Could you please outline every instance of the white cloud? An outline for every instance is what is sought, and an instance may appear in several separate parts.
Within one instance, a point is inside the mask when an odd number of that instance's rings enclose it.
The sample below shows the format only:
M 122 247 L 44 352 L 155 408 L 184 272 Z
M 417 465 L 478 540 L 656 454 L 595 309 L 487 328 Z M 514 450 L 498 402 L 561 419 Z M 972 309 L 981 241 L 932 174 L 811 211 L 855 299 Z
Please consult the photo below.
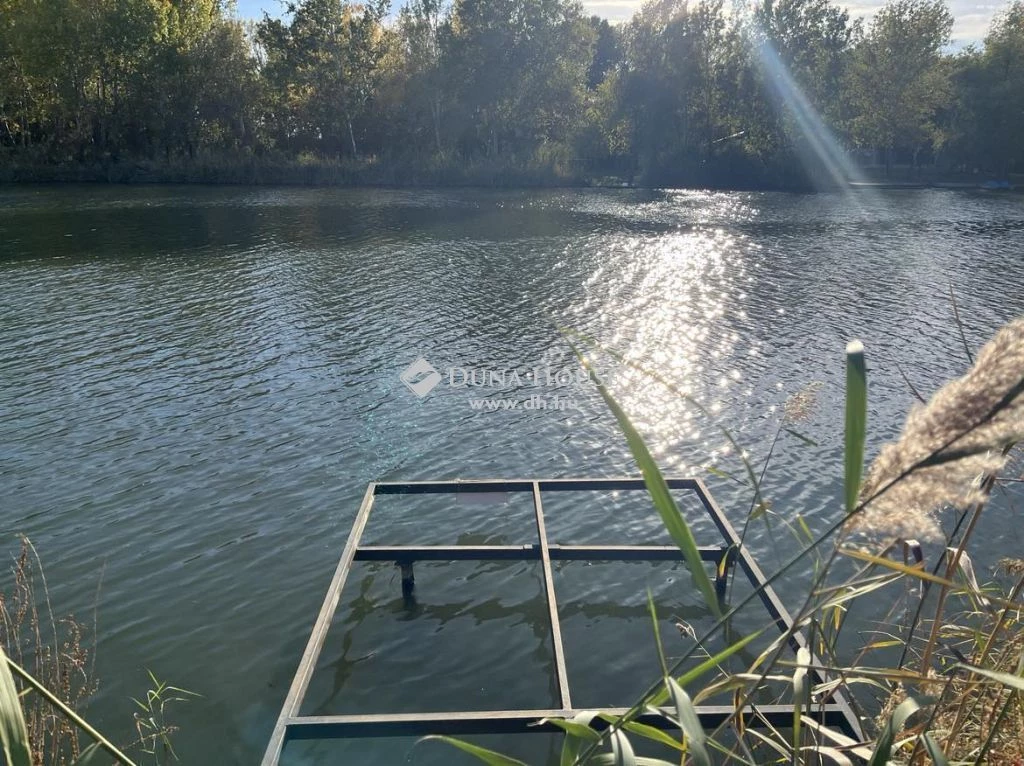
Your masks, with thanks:
M 953 38 L 956 42 L 964 43 L 981 40 L 985 36 L 993 16 L 1007 4 L 991 2 L 981 3 L 970 0 L 952 0 L 950 7 L 955 19 Z M 628 20 L 643 4 L 643 0 L 583 0 L 585 11 L 616 21 Z M 862 0 L 855 4 L 844 5 L 850 13 L 851 17 L 868 19 L 885 4 L 884 0 Z
M 977 2 L 973 0 L 950 0 L 950 7 L 955 19 L 953 34 L 954 41 L 963 44 L 983 39 L 994 15 L 1008 4 L 1003 2 Z M 627 21 L 640 7 L 644 0 L 583 0 L 583 6 L 588 13 L 599 15 L 612 21 Z M 281 14 L 282 4 L 276 0 L 238 0 L 238 12 L 242 17 L 259 18 L 264 10 L 276 16 Z M 843 4 L 854 18 L 869 18 L 884 4 L 885 0 L 856 0 L 848 4 Z M 402 0 L 392 0 L 393 8 L 402 5 Z
M 587 13 L 599 15 L 612 21 L 621 21 L 628 20 L 642 4 L 642 0 L 584 0 L 583 4 Z

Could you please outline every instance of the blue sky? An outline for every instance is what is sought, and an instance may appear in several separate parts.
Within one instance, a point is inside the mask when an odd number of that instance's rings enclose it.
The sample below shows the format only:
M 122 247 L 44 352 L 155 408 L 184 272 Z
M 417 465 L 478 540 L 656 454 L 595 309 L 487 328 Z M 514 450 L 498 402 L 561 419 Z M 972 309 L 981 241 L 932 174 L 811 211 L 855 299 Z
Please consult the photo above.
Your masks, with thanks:
M 951 0 L 950 6 L 956 21 L 953 33 L 954 40 L 961 44 L 982 40 L 993 16 L 1006 3 L 1000 2 L 978 2 L 974 0 Z M 644 0 L 583 0 L 583 5 L 588 12 L 614 20 L 628 19 Z M 284 4 L 276 0 L 236 0 L 239 16 L 253 18 L 260 18 L 264 10 L 274 15 L 280 15 Z M 868 17 L 883 4 L 885 0 L 856 0 L 847 6 L 854 17 Z M 396 7 L 401 4 L 401 0 L 393 0 L 392 5 Z

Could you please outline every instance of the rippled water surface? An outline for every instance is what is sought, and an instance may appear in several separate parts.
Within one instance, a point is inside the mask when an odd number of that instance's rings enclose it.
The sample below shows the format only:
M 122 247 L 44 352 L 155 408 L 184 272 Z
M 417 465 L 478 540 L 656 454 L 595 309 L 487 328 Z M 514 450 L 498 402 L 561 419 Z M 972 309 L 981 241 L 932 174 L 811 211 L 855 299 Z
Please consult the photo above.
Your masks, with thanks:
M 859 336 L 869 349 L 871 445 L 895 435 L 913 399 L 899 369 L 926 393 L 966 366 L 949 296 L 952 283 L 972 347 L 1024 309 L 1024 197 L 903 190 L 854 196 L 632 191 L 434 191 L 64 187 L 0 189 L 0 517 L 6 550 L 16 550 L 15 532 L 28 533 L 41 553 L 57 611 L 98 616 L 100 690 L 90 708 L 94 722 L 123 742 L 131 738 L 130 696 L 145 693 L 146 669 L 205 696 L 180 708 L 178 747 L 185 763 L 255 763 L 263 750 L 368 480 L 460 477 L 613 476 L 636 473 L 621 435 L 591 385 L 550 386 L 525 372 L 574 366 L 558 327 L 572 328 L 633 361 L 631 368 L 599 356 L 613 389 L 670 473 L 704 477 L 738 526 L 750 507 L 750 492 L 721 476 L 741 469 L 719 426 L 726 426 L 757 464 L 765 459 L 788 397 L 817 381 L 816 402 L 799 428 L 817 446 L 783 436 L 766 475 L 766 491 L 779 517 L 805 516 L 818 529 L 837 519 L 844 345 Z M 360 564 L 349 584 L 308 698 L 307 712 L 365 712 L 545 706 L 553 703 L 542 581 L 533 563 L 419 566 L 417 605 L 403 603 L 394 567 Z M 643 585 L 651 586 L 664 616 L 702 617 L 684 572 L 666 566 L 563 564 L 555 572 L 569 667 L 580 705 L 625 704 L 655 675 Z M 489 497 L 478 503 L 383 501 L 367 532 L 374 543 L 531 543 L 530 507 L 517 497 Z M 575 503 L 550 499 L 550 535 L 561 542 L 659 541 L 659 531 L 641 503 L 596 493 Z M 404 740 L 346 745 L 349 763 L 452 763 L 450 752 Z M 992 560 L 975 563 L 988 575 L 997 556 L 1019 552 L 1023 540 L 1011 497 L 1000 497 L 981 525 Z M 441 371 L 442 381 L 423 399 L 408 391 L 398 375 L 421 355 Z M 794 546 L 755 523 L 750 545 L 768 570 Z M 524 373 L 503 388 L 466 388 L 451 384 L 488 370 Z M 654 371 L 713 412 L 709 417 L 635 367 Z M 342 762 L 299 746 L 289 752 L 293 763 Z M 476 410 L 470 401 L 489 395 L 509 400 L 511 409 Z M 695 513 L 694 525 L 710 545 L 714 529 Z M 798 585 L 782 583 L 783 599 L 795 600 Z

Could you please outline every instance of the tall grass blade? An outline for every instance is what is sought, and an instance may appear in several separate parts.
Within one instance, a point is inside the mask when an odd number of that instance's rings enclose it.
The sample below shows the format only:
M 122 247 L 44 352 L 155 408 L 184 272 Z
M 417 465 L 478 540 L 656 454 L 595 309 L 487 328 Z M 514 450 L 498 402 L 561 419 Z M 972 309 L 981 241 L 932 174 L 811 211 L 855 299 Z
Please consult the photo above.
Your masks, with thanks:
M 663 677 L 668 675 L 668 668 L 662 643 L 656 610 L 651 590 L 648 587 L 647 594 L 648 608 L 652 621 L 652 625 L 656 649 Z
M 805 722 L 808 728 L 813 730 L 822 740 L 827 739 L 836 743 L 839 747 L 865 761 L 869 759 L 871 752 L 864 743 L 859 742 L 836 730 L 818 722 L 812 717 L 808 717 Z
M 950 284 L 950 297 L 954 315 L 954 319 L 959 331 L 960 335 L 969 364 L 974 366 L 974 358 L 966 337 L 964 325 L 960 316 L 952 281 Z
M 82 751 L 78 759 L 74 762 L 74 766 L 99 766 L 108 762 L 101 746 L 98 742 L 94 742 Z
M 518 760 L 456 738 L 439 735 L 431 735 L 423 738 L 419 742 L 431 740 L 441 741 L 473 756 L 489 766 L 528 766 L 523 762 Z
M 7 766 L 33 766 L 29 743 L 29 737 L 21 707 L 19 695 L 9 668 L 7 656 L 0 647 L 0 744 Z
M 985 609 L 989 609 L 992 605 L 988 598 L 984 595 L 976 577 L 972 559 L 966 551 L 960 550 L 958 555 L 958 549 L 951 547 L 946 547 L 947 559 L 952 565 L 955 561 L 957 571 L 961 574 L 968 587 L 968 593 L 971 599 Z
M 1024 691 L 1024 678 L 1013 674 L 1000 671 L 991 670 L 961 663 L 959 663 L 953 667 L 965 670 L 975 674 L 983 676 L 1000 683 L 1010 688 L 1020 691 Z
M 631 452 L 641 470 L 641 474 L 656 510 L 673 541 L 683 554 L 694 583 L 701 593 L 706 604 L 717 618 L 723 615 L 711 580 L 704 567 L 696 541 L 673 497 L 661 472 L 642 438 L 624 411 L 592 369 L 587 359 L 574 345 L 569 343 L 584 367 L 594 376 L 596 388 L 613 414 L 626 439 Z
M 549 718 L 542 719 L 538 724 L 549 723 L 562 729 L 566 734 L 564 739 L 559 762 L 560 766 L 573 766 L 579 758 L 580 753 L 585 742 L 595 742 L 600 740 L 600 735 L 589 726 L 591 720 L 597 715 L 596 711 L 582 711 L 571 719 Z
M 592 741 L 596 741 L 600 739 L 599 733 L 589 727 L 589 723 L 596 715 L 596 711 L 582 711 L 571 719 L 555 718 L 545 718 L 540 720 L 537 725 L 546 724 L 553 724 L 575 738 Z
M 604 753 L 596 756 L 588 761 L 586 766 L 617 766 L 619 762 L 614 753 Z M 679 766 L 679 765 L 660 759 L 638 756 L 634 756 L 633 764 L 636 766 Z
M 848 546 L 838 550 L 841 555 L 851 558 L 865 561 L 919 579 L 928 583 L 938 584 L 947 589 L 952 593 L 960 593 L 966 590 L 957 583 L 924 570 L 918 565 L 906 565 Z M 1011 609 L 1016 609 L 1020 606 L 999 596 L 993 595 L 986 598 L 990 605 Z
M 706 747 L 706 734 L 691 700 L 688 694 L 670 677 L 666 677 L 665 682 L 676 708 L 678 720 L 687 739 L 688 749 L 693 762 L 699 766 L 711 766 L 711 760 Z
M 898 705 L 886 723 L 876 740 L 875 747 L 870 760 L 868 766 L 887 766 L 891 758 L 893 744 L 898 733 L 902 731 L 905 723 L 908 718 L 920 709 L 919 703 L 914 698 L 908 698 Z
M 614 766 L 637 766 L 636 756 L 628 739 L 622 731 L 618 730 L 612 732 L 611 741 L 613 760 Z
M 679 686 L 684 687 L 691 683 L 706 673 L 718 667 L 730 657 L 740 651 L 762 634 L 763 629 L 741 639 L 715 655 L 705 660 L 685 673 L 677 677 L 675 681 Z M 651 697 L 650 704 L 656 707 L 662 705 L 669 697 L 668 689 L 663 689 Z
M 628 721 L 622 725 L 623 730 L 666 746 L 670 748 L 681 752 L 685 752 L 684 746 L 677 740 L 661 729 L 634 721 Z M 600 714 L 600 718 L 610 723 L 615 723 L 619 720 L 619 716 L 608 714 Z
M 801 748 L 801 752 L 809 752 L 818 757 L 826 756 L 840 766 L 853 766 L 852 760 L 842 752 L 836 748 L 820 745 L 815 745 Z
M 25 684 L 31 687 L 57 710 L 59 714 L 82 730 L 96 742 L 117 762 L 126 766 L 135 766 L 134 762 L 65 703 L 19 665 L 0 655 L 5 669 L 17 674 Z
M 807 682 L 808 670 L 811 660 L 810 652 L 806 648 L 802 647 L 797 650 L 797 667 L 794 671 L 792 679 L 793 691 L 793 743 L 794 763 L 797 762 L 802 743 L 802 714 L 804 707 L 810 700 L 810 689 Z
M 844 489 L 847 514 L 852 513 L 856 506 L 863 472 L 867 413 L 867 395 L 866 372 L 863 344 L 859 341 L 853 341 L 847 345 L 847 364 L 845 427 Z
M 948 760 L 942 750 L 931 735 L 926 732 L 922 735 L 925 750 L 932 762 L 933 766 L 949 766 Z
M 797 438 L 799 440 L 808 446 L 817 447 L 819 446 L 818 442 L 804 435 L 789 427 L 783 427 L 782 430 Z

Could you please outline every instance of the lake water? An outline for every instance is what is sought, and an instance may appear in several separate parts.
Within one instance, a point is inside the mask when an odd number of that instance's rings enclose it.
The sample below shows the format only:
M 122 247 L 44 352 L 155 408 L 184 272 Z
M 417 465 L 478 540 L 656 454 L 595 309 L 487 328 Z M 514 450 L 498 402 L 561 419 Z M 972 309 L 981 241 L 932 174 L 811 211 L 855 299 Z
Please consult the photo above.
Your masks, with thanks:
M 130 696 L 146 693 L 146 670 L 205 696 L 174 711 L 178 750 L 185 764 L 256 763 L 263 750 L 368 480 L 635 475 L 622 435 L 591 385 L 460 388 L 464 374 L 574 367 L 559 327 L 571 328 L 670 380 L 714 412 L 711 419 L 643 373 L 602 358 L 616 394 L 669 474 L 702 476 L 738 527 L 750 509 L 750 491 L 709 470 L 742 472 L 719 427 L 726 425 L 757 465 L 765 459 L 788 397 L 818 381 L 816 406 L 797 428 L 817 446 L 783 436 L 765 477 L 765 492 L 782 519 L 802 514 L 819 530 L 839 517 L 844 346 L 853 337 L 866 342 L 870 380 L 870 449 L 896 434 L 913 399 L 899 370 L 926 393 L 967 367 L 950 302 L 951 283 L 972 348 L 1024 309 L 1024 196 L 936 191 L 860 192 L 853 196 L 653 191 L 431 191 L 92 186 L 0 189 L 0 528 L 5 552 L 17 550 L 16 532 L 29 534 L 43 559 L 56 611 L 98 620 L 97 693 L 89 716 L 120 743 L 132 739 Z M 355 572 L 309 697 L 309 709 L 324 712 L 546 706 L 551 692 L 538 574 L 529 564 L 420 566 L 416 609 L 404 606 L 393 566 L 366 567 Z M 624 704 L 656 675 L 643 586 L 651 585 L 663 616 L 701 617 L 686 577 L 676 566 L 560 565 L 556 574 L 571 676 L 583 705 Z M 530 527 L 518 500 L 498 497 L 486 505 L 383 503 L 367 534 L 376 542 L 516 542 Z M 663 539 L 641 505 L 598 495 L 574 506 L 551 502 L 551 537 L 566 542 L 637 542 Z M 1010 519 L 1013 492 L 996 500 L 977 533 L 990 544 L 976 565 L 987 578 L 997 557 L 1020 552 L 1024 531 Z M 349 763 L 453 763 L 441 745 L 399 742 L 346 745 Z M 768 571 L 797 548 L 778 524 L 772 535 L 759 523 L 750 526 L 750 546 Z M 442 382 L 420 399 L 398 377 L 419 356 L 441 371 Z M 470 401 L 492 395 L 517 402 L 511 409 L 477 410 Z M 329 762 L 297 747 L 290 763 Z M 799 596 L 799 576 L 779 588 L 787 602 Z M 696 531 L 715 544 L 710 524 L 694 516 Z M 538 391 L 551 407 L 523 406 Z

